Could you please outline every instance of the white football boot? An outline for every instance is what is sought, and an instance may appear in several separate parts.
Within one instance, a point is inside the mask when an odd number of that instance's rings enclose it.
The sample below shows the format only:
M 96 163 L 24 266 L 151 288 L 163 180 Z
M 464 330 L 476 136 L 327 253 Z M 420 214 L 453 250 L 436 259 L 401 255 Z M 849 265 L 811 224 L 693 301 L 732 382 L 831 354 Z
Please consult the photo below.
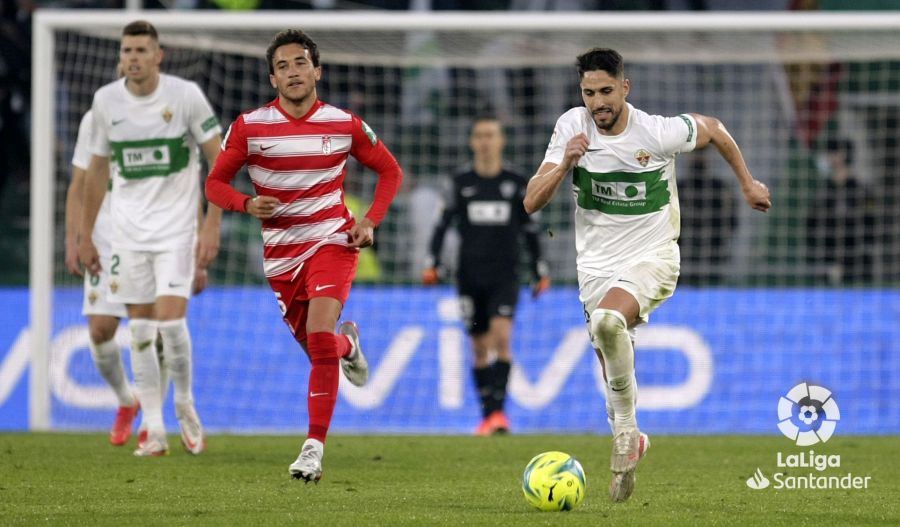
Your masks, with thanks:
M 359 331 L 357 325 L 351 321 L 345 321 L 338 327 L 338 334 L 345 335 L 350 339 L 353 348 L 349 356 L 340 358 L 341 369 L 344 375 L 354 386 L 362 386 L 367 382 L 369 373 L 368 363 L 361 349 L 359 337 Z
M 289 472 L 294 479 L 301 479 L 306 481 L 307 483 L 311 481 L 318 483 L 322 475 L 322 460 L 324 453 L 324 447 L 323 443 L 315 439 L 306 439 L 297 460 L 289 466 Z
M 610 499 L 615 502 L 623 502 L 630 498 L 634 490 L 636 478 L 635 469 L 638 462 L 646 453 L 650 445 L 649 437 L 634 428 L 621 431 L 615 435 L 611 463 L 613 474 L 609 487 Z
M 206 446 L 206 438 L 203 432 L 202 426 L 193 404 L 191 403 L 183 403 L 181 404 L 176 404 L 176 413 L 181 431 L 181 442 L 186 451 L 194 455 L 198 455 L 204 451 Z
M 164 432 L 162 433 L 149 433 L 144 441 L 139 443 L 138 447 L 133 453 L 134 456 L 141 457 L 156 457 L 168 455 L 168 443 Z

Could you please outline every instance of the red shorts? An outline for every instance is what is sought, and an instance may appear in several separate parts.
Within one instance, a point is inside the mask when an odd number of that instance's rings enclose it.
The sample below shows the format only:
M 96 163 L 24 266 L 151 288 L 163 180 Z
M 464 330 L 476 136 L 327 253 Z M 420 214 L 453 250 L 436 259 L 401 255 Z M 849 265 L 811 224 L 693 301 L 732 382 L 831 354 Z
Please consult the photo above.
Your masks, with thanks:
M 296 269 L 278 276 L 269 278 L 269 283 L 277 298 L 285 320 L 298 342 L 304 343 L 307 337 L 306 324 L 310 298 L 319 297 L 333 297 L 345 305 L 357 267 L 359 250 L 340 245 L 325 245 L 317 250 L 314 255 L 305 261 L 298 272 Z

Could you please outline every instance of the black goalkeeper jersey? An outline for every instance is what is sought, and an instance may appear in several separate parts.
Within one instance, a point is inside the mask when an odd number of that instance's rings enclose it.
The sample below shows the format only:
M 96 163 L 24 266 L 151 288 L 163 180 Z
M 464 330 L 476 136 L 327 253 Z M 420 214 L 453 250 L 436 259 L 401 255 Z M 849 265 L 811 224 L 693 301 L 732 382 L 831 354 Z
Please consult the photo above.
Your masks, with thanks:
M 457 277 L 462 283 L 487 283 L 511 281 L 518 281 L 518 270 L 520 259 L 520 248 L 523 237 L 530 256 L 531 269 L 536 278 L 539 274 L 540 248 L 537 234 L 538 226 L 525 211 L 523 203 L 527 180 L 518 174 L 504 169 L 497 177 L 480 177 L 473 169 L 454 176 L 449 194 L 446 198 L 444 209 L 433 233 L 430 245 L 431 265 L 437 268 L 446 230 L 454 223 L 461 237 Z

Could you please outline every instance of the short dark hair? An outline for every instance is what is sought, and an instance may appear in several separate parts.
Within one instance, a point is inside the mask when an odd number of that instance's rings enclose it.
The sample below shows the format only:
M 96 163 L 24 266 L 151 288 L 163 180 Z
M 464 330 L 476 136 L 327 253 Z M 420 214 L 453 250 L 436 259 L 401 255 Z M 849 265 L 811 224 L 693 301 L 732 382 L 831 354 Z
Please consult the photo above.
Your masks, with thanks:
M 827 140 L 826 145 L 826 149 L 828 153 L 840 153 L 844 155 L 844 160 L 847 165 L 852 165 L 854 157 L 854 145 L 850 140 L 843 138 L 832 138 Z
M 492 114 L 480 114 L 474 118 L 470 126 L 469 132 L 472 133 L 477 125 L 483 122 L 495 122 L 499 124 L 502 132 L 503 132 L 503 124 L 498 117 Z
M 611 77 L 622 78 L 624 75 L 624 62 L 622 57 L 617 51 L 607 48 L 594 48 L 577 57 L 576 66 L 580 77 L 583 77 L 586 72 L 593 71 L 606 71 Z
M 274 74 L 274 68 L 273 59 L 275 51 L 282 46 L 290 44 L 298 44 L 307 49 L 311 58 L 314 67 L 319 67 L 319 52 L 316 43 L 306 34 L 302 30 L 292 29 L 287 29 L 276 34 L 269 45 L 266 52 L 266 56 L 269 72 L 270 74 Z
M 138 20 L 130 23 L 123 28 L 122 36 L 141 36 L 145 35 L 150 36 L 153 40 L 158 42 L 158 34 L 156 29 L 150 22 L 143 20 Z

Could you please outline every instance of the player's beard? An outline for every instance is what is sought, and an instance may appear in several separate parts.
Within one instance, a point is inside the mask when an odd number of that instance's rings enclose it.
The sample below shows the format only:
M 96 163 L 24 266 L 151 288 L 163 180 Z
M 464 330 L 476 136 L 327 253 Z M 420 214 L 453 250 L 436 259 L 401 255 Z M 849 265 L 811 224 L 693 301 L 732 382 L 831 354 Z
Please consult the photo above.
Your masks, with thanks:
M 597 127 L 602 130 L 611 130 L 617 123 L 620 117 L 622 112 L 622 108 L 621 107 L 616 111 L 610 107 L 610 112 L 611 116 L 609 120 L 604 124 L 598 123 L 595 118 L 594 121 Z
M 308 89 L 299 95 L 293 94 L 288 94 L 288 86 L 284 90 L 280 90 L 279 93 L 282 98 L 292 104 L 298 106 L 303 104 L 307 100 L 315 94 L 315 88 Z

